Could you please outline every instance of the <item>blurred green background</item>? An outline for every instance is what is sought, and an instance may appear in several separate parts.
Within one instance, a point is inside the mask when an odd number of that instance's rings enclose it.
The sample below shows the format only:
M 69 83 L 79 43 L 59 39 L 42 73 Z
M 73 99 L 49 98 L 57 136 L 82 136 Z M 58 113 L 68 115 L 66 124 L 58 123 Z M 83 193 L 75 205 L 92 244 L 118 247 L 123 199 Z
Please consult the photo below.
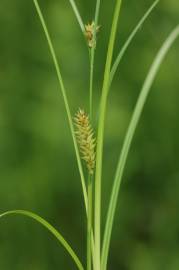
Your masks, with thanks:
M 59 229 L 72 245 L 84 262 L 85 260 L 85 213 L 81 188 L 73 147 L 62 100 L 53 66 L 44 35 L 33 5 L 33 1 L 15 0 L 1 0 L 0 5 L 0 212 L 11 209 L 24 209 L 34 211 L 44 217 Z M 179 41 L 170 52 L 158 75 L 147 103 L 131 149 L 123 181 L 115 221 L 108 270 L 175 270 L 179 269 L 179 148 L 179 69 L 178 65 L 179 55 Z M 105 133 L 105 151 L 103 177 L 103 225 L 115 169 L 122 143 L 129 120 L 143 81 L 155 55 L 166 37 L 179 21 L 179 0 L 162 0 L 138 34 L 122 62 L 110 92 Z M 31 220 L 21 217 L 8 217 L 0 220 L 0 270 L 25 270 L 77 269 L 64 250 L 49 233 Z M 88 55 L 84 41 L 68 0 L 41 0 L 40 3 L 52 37 L 64 77 L 73 114 L 80 107 L 87 109 L 88 103 L 88 88 L 89 76 Z M 95 112 L 97 112 L 104 67 L 107 44 L 114 1 L 102 1 L 100 20 L 101 27 L 96 54 L 95 81 L 94 95 L 95 103 Z M 124 0 L 123 5 L 115 52 L 116 54 L 132 29 L 152 2 L 151 0 Z M 91 20 L 96 1 L 86 1 L 78 0 L 77 3 L 85 23 Z

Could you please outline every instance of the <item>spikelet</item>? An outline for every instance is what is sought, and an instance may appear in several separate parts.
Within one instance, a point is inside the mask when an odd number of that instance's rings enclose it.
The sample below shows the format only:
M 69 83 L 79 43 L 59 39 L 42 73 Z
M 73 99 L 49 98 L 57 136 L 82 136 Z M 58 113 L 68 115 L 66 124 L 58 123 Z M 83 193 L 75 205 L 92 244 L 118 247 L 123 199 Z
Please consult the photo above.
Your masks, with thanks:
M 88 44 L 89 48 L 95 48 L 96 46 L 96 38 L 94 37 L 95 33 L 95 24 L 93 20 L 91 24 L 89 23 L 85 25 L 85 34 Z M 100 26 L 97 26 L 96 29 L 96 33 L 98 33 L 100 28 Z
M 95 147 L 96 145 L 93 130 L 90 123 L 88 115 L 86 115 L 84 111 L 80 109 L 79 109 L 74 118 L 74 122 L 77 130 L 75 131 L 80 150 L 81 154 L 82 154 L 82 158 L 86 163 L 87 169 L 88 167 L 89 174 L 93 175 L 95 164 Z

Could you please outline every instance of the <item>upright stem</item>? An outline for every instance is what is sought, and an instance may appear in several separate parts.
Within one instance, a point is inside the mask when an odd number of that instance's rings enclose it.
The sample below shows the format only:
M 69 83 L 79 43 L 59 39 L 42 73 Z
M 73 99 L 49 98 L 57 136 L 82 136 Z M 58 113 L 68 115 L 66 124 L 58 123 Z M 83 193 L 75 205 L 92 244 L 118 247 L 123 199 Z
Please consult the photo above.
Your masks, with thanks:
M 89 95 L 90 95 L 89 98 L 89 106 L 90 118 L 92 122 L 93 114 L 93 85 L 94 69 L 94 57 L 95 55 L 93 49 L 90 49 L 89 53 L 90 61 L 90 80 Z
M 117 0 L 114 13 L 112 26 L 111 31 L 108 48 L 104 77 L 100 107 L 99 123 L 98 128 L 97 144 L 96 163 L 95 186 L 95 265 L 96 269 L 94 270 L 100 270 L 101 268 L 100 264 L 101 258 L 100 259 L 101 239 L 101 188 L 102 166 L 103 149 L 104 133 L 104 127 L 107 99 L 108 90 L 110 79 L 110 75 L 112 59 L 115 39 L 117 27 L 118 19 L 120 11 L 121 4 L 121 0 Z
M 92 177 L 93 176 L 89 175 L 88 180 L 88 185 L 87 189 L 88 195 L 88 207 L 87 234 L 87 270 L 91 270 L 92 252 L 92 245 L 94 244 L 93 239 L 93 227 L 92 222 L 93 210 L 93 202 L 92 204 L 93 198 L 93 188 Z M 92 122 L 93 114 L 93 86 L 94 68 L 94 51 L 91 50 L 93 49 L 89 49 L 90 67 L 90 75 L 89 94 L 89 114 L 91 122 Z M 93 256 L 94 256 L 94 252 L 93 251 Z M 93 262 L 94 260 L 94 258 L 93 257 Z
M 84 24 L 81 17 L 77 7 L 74 0 L 69 0 L 70 3 L 74 12 L 80 27 L 83 33 L 84 33 L 85 30 L 84 25 Z
M 92 121 L 93 111 L 93 107 L 92 109 L 93 105 L 92 105 L 93 103 L 93 85 L 94 69 L 94 65 L 95 53 L 95 49 L 96 49 L 94 45 L 90 50 L 89 54 L 90 56 L 90 116 Z M 101 0 L 97 0 L 96 3 L 95 13 L 94 24 L 94 37 L 93 37 L 96 42 L 96 31 L 98 23 L 99 18 L 100 4 Z
M 91 246 L 92 242 L 91 240 L 92 232 L 92 177 L 93 176 L 89 175 L 88 180 L 88 211 L 87 228 L 87 270 L 91 270 L 92 260 L 92 250 Z
M 90 175 L 89 174 L 87 187 L 88 197 L 88 208 L 87 227 L 87 270 L 91 270 L 92 264 L 91 265 L 92 259 L 92 247 L 93 241 L 92 243 L 93 237 L 93 227 L 92 223 L 93 207 L 92 203 L 93 199 L 93 189 L 92 176 Z M 92 122 L 93 114 L 93 86 L 94 68 L 94 51 L 91 49 L 89 49 L 90 70 L 90 74 L 89 93 L 89 114 L 91 122 Z M 93 255 L 94 257 L 94 252 Z
M 88 255 L 90 259 L 88 259 L 89 266 L 88 264 L 89 269 L 91 269 L 91 255 L 93 255 L 93 264 L 94 268 L 96 268 L 95 263 L 95 246 L 93 232 L 93 226 L 92 222 L 93 216 L 93 184 L 92 177 L 90 177 L 88 184 L 88 224 L 90 228 L 90 232 L 87 236 L 91 238 L 89 239 L 88 240 L 89 244 L 89 248 Z M 95 51 L 95 47 L 94 47 L 92 48 L 91 48 L 89 53 L 90 59 L 90 75 L 89 100 L 89 112 L 91 121 L 93 121 L 93 89 L 94 69 Z M 100 6 L 101 0 L 96 0 L 95 16 L 94 23 L 95 24 L 94 29 L 95 29 L 94 34 L 94 40 L 96 40 L 96 31 L 98 23 L 99 17 Z

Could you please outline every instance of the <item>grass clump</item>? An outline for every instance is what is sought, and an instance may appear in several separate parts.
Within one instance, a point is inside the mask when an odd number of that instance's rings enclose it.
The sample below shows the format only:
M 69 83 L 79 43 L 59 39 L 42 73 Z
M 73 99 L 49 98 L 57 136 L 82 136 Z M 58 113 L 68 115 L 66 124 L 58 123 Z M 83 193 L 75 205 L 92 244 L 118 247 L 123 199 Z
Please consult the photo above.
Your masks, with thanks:
M 72 258 L 78 269 L 83 270 L 106 270 L 108 261 L 112 230 L 117 202 L 122 178 L 132 141 L 146 101 L 158 71 L 167 53 L 179 35 L 179 26 L 176 27 L 167 38 L 161 47 L 153 62 L 142 87 L 124 139 L 123 145 L 120 153 L 112 188 L 105 224 L 104 236 L 101 232 L 102 184 L 104 133 L 106 110 L 110 88 L 115 75 L 121 60 L 136 34 L 160 0 L 157 0 L 152 4 L 129 36 L 127 40 L 119 52 L 115 60 L 113 62 L 113 53 L 115 44 L 118 22 L 121 10 L 122 0 L 116 0 L 108 44 L 103 82 L 99 107 L 99 116 L 97 126 L 97 138 L 95 138 L 91 122 L 93 118 L 93 84 L 95 56 L 97 41 L 99 14 L 101 4 L 100 0 L 96 0 L 96 5 L 94 19 L 91 24 L 84 24 L 79 11 L 74 0 L 69 0 L 83 35 L 87 42 L 87 50 L 89 54 L 90 71 L 89 74 L 89 115 L 83 110 L 79 109 L 75 116 L 72 116 L 63 79 L 54 48 L 41 10 L 37 0 L 33 0 L 38 15 L 46 37 L 55 68 L 61 92 L 65 107 L 74 147 L 81 182 L 87 221 L 87 247 L 86 266 L 82 265 L 81 261 L 71 247 L 63 237 L 54 227 L 41 217 L 33 213 L 22 210 L 16 210 L 5 212 L 0 215 L 1 218 L 10 215 L 23 215 L 31 218 L 38 222 L 50 231 L 65 248 Z M 83 160 L 87 169 L 84 173 L 82 161 Z

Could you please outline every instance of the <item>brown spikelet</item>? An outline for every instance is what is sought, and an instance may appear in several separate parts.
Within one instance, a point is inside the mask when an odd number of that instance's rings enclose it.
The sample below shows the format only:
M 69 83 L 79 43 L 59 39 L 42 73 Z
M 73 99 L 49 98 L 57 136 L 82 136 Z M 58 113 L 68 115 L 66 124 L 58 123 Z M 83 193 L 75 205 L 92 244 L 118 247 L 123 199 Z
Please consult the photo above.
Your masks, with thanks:
M 80 109 L 79 110 L 75 116 L 74 118 L 74 122 L 77 129 L 75 133 L 77 138 L 81 154 L 82 154 L 82 158 L 86 163 L 86 165 L 90 174 L 92 175 L 94 171 L 95 163 L 95 147 L 96 145 L 93 130 L 90 123 L 88 115 L 86 115 L 84 111 Z

